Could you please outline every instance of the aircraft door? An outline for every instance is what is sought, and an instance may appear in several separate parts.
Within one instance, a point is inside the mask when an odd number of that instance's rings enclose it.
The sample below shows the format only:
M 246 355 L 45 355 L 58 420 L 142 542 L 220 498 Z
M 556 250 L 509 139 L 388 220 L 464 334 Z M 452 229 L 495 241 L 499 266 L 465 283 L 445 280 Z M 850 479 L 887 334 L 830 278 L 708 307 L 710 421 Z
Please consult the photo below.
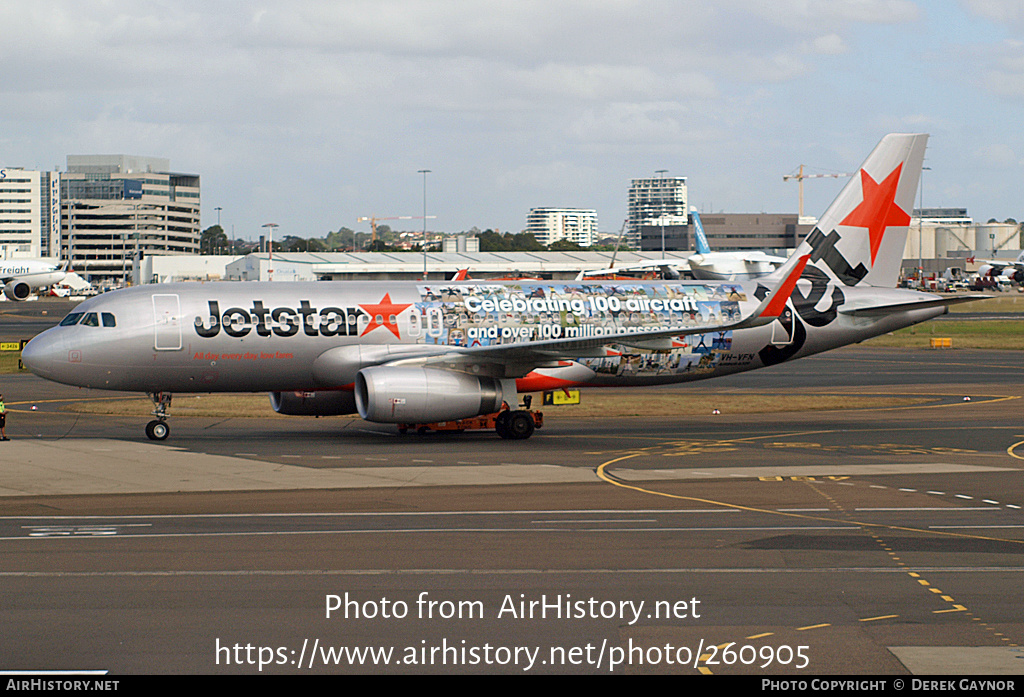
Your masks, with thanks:
M 182 345 L 179 296 L 175 294 L 156 294 L 152 295 L 155 323 L 154 348 L 158 350 L 180 350 Z
M 426 332 L 428 336 L 435 339 L 442 336 L 444 327 L 443 322 L 443 317 L 441 308 L 435 307 L 430 307 L 427 312 L 427 327 Z
M 408 335 L 414 338 L 420 336 L 422 332 L 421 319 L 422 319 L 417 307 L 414 304 L 412 311 L 408 315 L 408 321 L 409 325 L 408 330 Z

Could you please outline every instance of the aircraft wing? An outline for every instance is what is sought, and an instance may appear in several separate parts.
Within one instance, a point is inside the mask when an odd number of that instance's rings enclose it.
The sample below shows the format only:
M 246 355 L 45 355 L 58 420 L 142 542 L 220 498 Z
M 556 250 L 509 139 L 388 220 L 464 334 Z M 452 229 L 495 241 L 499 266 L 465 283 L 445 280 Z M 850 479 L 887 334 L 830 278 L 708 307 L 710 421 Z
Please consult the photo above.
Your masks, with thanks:
M 745 263 L 750 264 L 771 263 L 778 267 L 782 265 L 787 261 L 785 258 L 773 256 L 760 251 L 746 253 L 742 258 Z
M 677 268 L 686 263 L 687 259 L 675 258 L 646 261 L 624 266 L 582 271 L 576 276 L 575 280 L 586 280 L 594 276 L 601 276 L 611 274 L 660 270 L 670 277 L 677 278 L 679 274 Z
M 1014 260 L 1003 259 L 999 260 L 989 259 L 978 259 L 973 256 L 966 258 L 967 263 L 976 263 L 980 265 L 987 265 L 992 267 L 998 273 L 1004 269 L 1009 267 L 1024 270 L 1024 251 Z
M 940 297 L 928 296 L 927 299 L 882 304 L 858 303 L 847 303 L 838 309 L 839 313 L 852 316 L 869 316 L 884 315 L 898 311 L 939 307 L 987 299 L 994 297 L 985 295 L 975 295 L 971 296 L 962 296 Z

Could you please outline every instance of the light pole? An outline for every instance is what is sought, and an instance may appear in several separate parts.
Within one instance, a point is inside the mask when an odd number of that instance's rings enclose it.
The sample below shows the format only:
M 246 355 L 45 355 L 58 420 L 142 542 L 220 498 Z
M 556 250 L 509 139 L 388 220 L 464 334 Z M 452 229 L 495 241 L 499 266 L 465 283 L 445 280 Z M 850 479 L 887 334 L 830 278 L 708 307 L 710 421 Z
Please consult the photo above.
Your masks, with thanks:
M 423 177 L 423 275 L 422 277 L 425 282 L 427 278 L 427 213 L 426 215 L 427 207 L 427 175 L 432 171 L 428 169 L 423 169 L 418 171 Z
M 217 212 L 217 227 L 223 232 L 221 225 L 221 215 L 222 207 L 219 206 L 214 208 Z M 212 249 L 211 252 L 212 255 Z
M 663 189 L 664 186 L 663 181 L 659 185 L 659 191 L 663 193 L 659 193 L 659 215 L 661 230 L 661 254 L 663 261 L 665 258 L 665 213 Z M 658 176 L 659 180 L 664 180 L 664 175 L 669 171 L 664 169 L 655 171 Z
M 923 171 L 931 169 L 927 167 L 922 167 L 922 172 L 920 177 L 919 190 L 919 254 L 918 279 L 918 288 L 924 289 L 923 276 L 923 186 Z
M 261 226 L 268 229 L 269 240 L 268 249 L 268 281 L 273 281 L 272 255 L 273 247 L 273 230 L 280 226 L 275 223 L 268 223 Z

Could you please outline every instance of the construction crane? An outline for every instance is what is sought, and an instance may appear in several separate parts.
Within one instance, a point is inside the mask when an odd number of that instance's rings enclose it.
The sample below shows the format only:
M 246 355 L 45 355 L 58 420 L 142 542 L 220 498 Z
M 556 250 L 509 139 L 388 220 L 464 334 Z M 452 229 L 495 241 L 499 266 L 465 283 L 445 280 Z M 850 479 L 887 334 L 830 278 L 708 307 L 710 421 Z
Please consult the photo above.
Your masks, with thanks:
M 437 216 L 426 216 L 426 219 L 422 216 L 398 216 L 388 217 L 371 216 L 367 217 L 358 217 L 357 222 L 369 221 L 371 225 L 371 244 L 377 240 L 376 234 L 378 221 L 389 220 L 416 220 L 433 219 Z
M 804 216 L 804 180 L 810 178 L 837 178 L 853 176 L 853 173 L 817 174 L 805 174 L 804 169 L 805 165 L 801 164 L 798 169 L 798 173 L 794 174 L 784 175 L 782 180 L 787 181 L 793 179 L 797 180 L 799 185 L 799 211 L 798 215 L 801 220 Z

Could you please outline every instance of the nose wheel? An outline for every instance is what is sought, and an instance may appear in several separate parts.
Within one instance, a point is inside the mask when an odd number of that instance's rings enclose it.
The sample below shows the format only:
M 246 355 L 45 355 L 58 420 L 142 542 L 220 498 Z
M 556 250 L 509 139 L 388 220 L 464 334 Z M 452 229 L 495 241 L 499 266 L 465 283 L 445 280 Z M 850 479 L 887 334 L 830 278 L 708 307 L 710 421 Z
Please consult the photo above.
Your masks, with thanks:
M 169 436 L 170 431 L 169 426 L 166 421 L 157 419 L 151 421 L 147 424 L 145 429 L 147 437 L 151 440 L 163 441 Z
M 161 441 L 168 438 L 170 431 L 169 425 L 167 422 L 167 410 L 170 405 L 172 397 L 171 393 L 158 392 L 156 393 L 149 393 L 149 397 L 153 401 L 155 409 L 152 413 L 156 418 L 147 424 L 145 430 L 147 437 L 151 440 Z

